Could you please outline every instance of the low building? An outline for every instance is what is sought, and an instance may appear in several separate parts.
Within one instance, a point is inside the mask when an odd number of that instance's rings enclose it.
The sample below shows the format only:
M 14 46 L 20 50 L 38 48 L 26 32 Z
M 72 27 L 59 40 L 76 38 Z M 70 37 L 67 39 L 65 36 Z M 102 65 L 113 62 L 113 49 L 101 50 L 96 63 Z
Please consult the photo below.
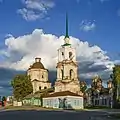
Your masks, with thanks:
M 22 106 L 22 102 L 14 101 L 13 102 L 13 106 Z
M 77 94 L 73 93 L 69 91 L 63 91 L 61 92 L 55 92 L 44 97 L 43 98 L 43 107 L 52 108 L 69 109 L 81 109 L 85 108 L 83 106 L 83 97 Z
M 36 106 L 41 106 L 41 95 L 39 94 L 31 94 L 27 96 L 23 99 L 23 105 L 28 105 L 33 106 L 31 105 Z
M 6 106 L 12 106 L 13 104 L 13 96 L 7 96 L 6 101 Z
M 47 88 L 49 89 L 45 89 L 38 91 L 35 93 L 30 94 L 26 96 L 23 100 L 23 105 L 37 106 L 42 106 L 42 98 L 43 96 L 48 94 L 54 91 L 54 88 Z

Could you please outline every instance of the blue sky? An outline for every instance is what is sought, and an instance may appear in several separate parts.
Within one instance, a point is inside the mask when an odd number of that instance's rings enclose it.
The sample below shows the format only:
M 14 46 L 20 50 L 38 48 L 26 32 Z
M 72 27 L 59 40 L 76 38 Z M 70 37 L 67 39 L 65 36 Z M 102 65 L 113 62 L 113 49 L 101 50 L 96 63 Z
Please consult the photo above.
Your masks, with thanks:
M 8 74 L 9 69 L 6 69 L 9 67 L 14 69 L 11 75 L 6 78 L 7 75 L 3 75 L 4 83 L 1 79 L 0 84 L 2 84 L 0 88 L 3 92 L 0 94 L 4 94 L 4 90 L 12 77 L 14 70 L 23 70 L 23 68 L 27 68 L 28 64 L 24 62 L 26 61 L 30 63 L 34 60 L 35 55 L 39 55 L 43 57 L 43 62 L 50 70 L 54 66 L 54 62 L 49 55 L 54 56 L 57 54 L 52 52 L 59 47 L 61 43 L 61 36 L 65 34 L 65 20 L 66 12 L 68 13 L 69 21 L 69 34 L 72 38 L 73 43 L 79 42 L 80 46 L 77 51 L 79 55 L 78 57 L 81 62 L 84 58 L 86 60 L 91 59 L 87 63 L 87 65 L 85 61 L 81 63 L 80 68 L 83 70 L 80 70 L 82 76 L 86 75 L 90 76 L 96 74 L 96 71 L 105 78 L 106 74 L 109 76 L 111 70 L 109 64 L 114 64 L 114 60 L 120 63 L 120 32 L 120 0 L 33 0 L 1 0 L 0 5 L 0 72 L 4 66 Z M 46 49 L 46 44 L 47 44 L 46 36 L 53 44 L 49 43 L 51 47 Z M 38 51 L 36 46 L 36 45 L 40 45 Z M 59 43 L 55 40 L 53 39 L 57 39 L 60 41 Z M 50 61 L 46 61 L 46 56 Z M 95 52 L 98 53 L 96 58 Z M 44 45 L 42 42 L 39 41 L 44 41 Z M 31 51 L 31 47 L 33 50 L 35 51 Z M 98 51 L 104 51 L 101 53 Z M 98 62 L 97 58 L 100 58 Z M 59 39 L 55 37 L 60 37 Z M 108 53 L 103 53 L 106 51 Z M 10 71 L 9 75 L 11 73 L 11 69 Z M 106 59 L 109 57 L 109 60 Z M 78 38 L 79 40 L 75 39 Z
M 1 28 L 0 31 L 0 35 L 1 43 L 5 40 L 3 39 L 5 35 L 6 34 L 10 33 L 16 36 L 23 35 L 23 34 L 31 32 L 33 29 L 38 28 L 42 28 L 46 33 L 50 33 L 58 35 L 64 34 L 65 26 L 65 15 L 66 11 L 68 12 L 69 16 L 69 34 L 76 37 L 80 38 L 80 39 L 89 41 L 89 43 L 98 45 L 105 50 L 106 50 L 112 53 L 115 53 L 120 51 L 120 46 L 119 48 L 120 39 L 119 41 L 120 36 L 119 32 L 120 26 L 120 16 L 118 15 L 118 11 L 120 7 L 120 1 L 118 0 L 110 0 L 102 2 L 99 0 L 79 0 L 79 2 L 76 1 L 78 0 L 54 0 L 55 4 L 55 6 L 49 10 L 47 15 L 42 19 L 38 19 L 33 21 L 29 21 L 29 22 L 24 20 L 21 15 L 16 12 L 19 9 L 25 7 L 24 3 L 23 5 L 21 1 L 22 0 L 13 0 L 11 1 L 7 0 L 3 0 L 0 5 L 0 24 Z M 92 21 L 92 23 L 95 19 L 95 29 L 87 32 L 83 31 L 80 30 L 80 24 L 82 20 Z M 48 18 L 49 16 L 49 19 L 45 19 Z

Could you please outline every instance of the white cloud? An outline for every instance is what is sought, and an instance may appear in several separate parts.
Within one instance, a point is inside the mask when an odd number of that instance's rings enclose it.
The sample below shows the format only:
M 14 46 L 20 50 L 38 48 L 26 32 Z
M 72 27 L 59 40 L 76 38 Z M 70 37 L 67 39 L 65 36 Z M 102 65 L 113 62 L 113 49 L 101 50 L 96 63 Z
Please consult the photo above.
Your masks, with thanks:
M 32 10 L 28 10 L 25 8 L 21 9 L 20 8 L 17 12 L 22 15 L 23 18 L 27 21 L 33 21 L 39 18 L 43 18 L 44 16 L 44 14 L 42 13 L 37 14 Z
M 27 70 L 31 63 L 32 64 L 34 62 L 34 58 L 37 57 L 41 57 L 41 60 L 45 67 L 49 69 L 50 70 L 56 70 L 57 56 L 57 49 L 63 44 L 64 40 L 63 41 L 64 36 L 57 37 L 57 36 L 50 34 L 45 34 L 42 29 L 36 29 L 30 34 L 29 34 L 22 36 L 16 37 L 16 38 L 13 36 L 6 38 L 5 41 L 6 49 L 1 49 L 0 55 L 7 59 L 1 63 L 0 62 L 0 67 L 11 68 L 18 70 Z M 109 74 L 112 69 L 113 65 L 113 63 L 108 56 L 107 56 L 105 51 L 104 51 L 99 47 L 95 45 L 91 47 L 88 42 L 84 42 L 74 37 L 69 37 L 71 38 L 71 42 L 74 47 L 76 47 L 77 55 L 77 59 L 79 63 L 80 74 L 85 78 L 89 78 L 99 73 L 101 75 L 105 75 Z
M 92 21 L 83 20 L 80 24 L 80 29 L 87 32 L 88 31 L 94 30 L 96 27 L 95 21 L 91 22 Z
M 17 10 L 17 13 L 22 15 L 23 18 L 28 21 L 33 21 L 41 18 L 45 18 L 44 17 L 47 13 L 49 9 L 53 8 L 55 4 L 54 3 L 53 1 L 49 0 L 22 0 L 22 2 L 24 6 L 24 8 L 20 9 Z
M 5 38 L 13 37 L 12 34 L 7 34 L 6 33 Z

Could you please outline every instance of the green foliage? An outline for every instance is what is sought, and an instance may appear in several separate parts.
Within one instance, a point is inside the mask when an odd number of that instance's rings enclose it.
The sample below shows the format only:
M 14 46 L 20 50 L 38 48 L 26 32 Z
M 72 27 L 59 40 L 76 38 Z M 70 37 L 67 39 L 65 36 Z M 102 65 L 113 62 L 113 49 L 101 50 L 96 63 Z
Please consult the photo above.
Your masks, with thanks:
M 84 94 L 85 90 L 86 92 L 87 86 L 83 86 L 85 87 L 81 87 L 81 90 Z
M 6 101 L 6 97 L 4 95 L 2 98 L 2 101 Z
M 30 77 L 25 74 L 19 74 L 21 75 L 16 75 L 11 82 L 11 84 L 13 88 L 13 92 L 14 96 L 16 99 L 16 100 L 20 101 L 26 96 L 32 93 L 33 89 L 30 79 Z
M 114 107 L 118 105 L 118 103 L 120 96 L 120 65 L 115 65 L 115 67 L 113 69 L 113 75 L 112 73 L 110 77 L 112 78 L 114 87 L 113 92 L 113 93 Z
M 80 88 L 83 93 L 85 93 L 85 92 L 87 88 L 87 84 L 85 82 L 81 82 L 80 84 Z

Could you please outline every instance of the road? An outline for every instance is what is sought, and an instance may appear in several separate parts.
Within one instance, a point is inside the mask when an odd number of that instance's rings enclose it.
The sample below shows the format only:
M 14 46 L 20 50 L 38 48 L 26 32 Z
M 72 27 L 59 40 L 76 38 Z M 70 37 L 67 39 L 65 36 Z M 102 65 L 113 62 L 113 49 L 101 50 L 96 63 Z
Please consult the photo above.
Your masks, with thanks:
M 110 119 L 106 117 L 108 116 L 106 112 L 101 112 L 95 111 L 97 112 L 93 111 L 95 112 L 91 111 L 76 111 L 78 112 L 72 111 L 47 111 L 43 110 L 39 111 L 35 111 L 31 110 L 32 111 L 28 110 L 30 111 L 0 111 L 0 120 L 108 120 Z

